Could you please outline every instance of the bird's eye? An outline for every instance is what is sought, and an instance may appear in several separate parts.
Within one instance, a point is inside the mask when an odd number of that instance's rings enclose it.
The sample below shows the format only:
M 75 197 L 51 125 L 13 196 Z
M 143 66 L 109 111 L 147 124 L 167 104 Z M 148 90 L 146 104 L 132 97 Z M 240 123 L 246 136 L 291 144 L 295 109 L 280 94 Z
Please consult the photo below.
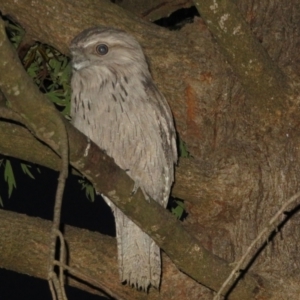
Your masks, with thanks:
M 104 55 L 108 53 L 108 46 L 104 44 L 100 44 L 96 46 L 96 52 L 101 55 Z

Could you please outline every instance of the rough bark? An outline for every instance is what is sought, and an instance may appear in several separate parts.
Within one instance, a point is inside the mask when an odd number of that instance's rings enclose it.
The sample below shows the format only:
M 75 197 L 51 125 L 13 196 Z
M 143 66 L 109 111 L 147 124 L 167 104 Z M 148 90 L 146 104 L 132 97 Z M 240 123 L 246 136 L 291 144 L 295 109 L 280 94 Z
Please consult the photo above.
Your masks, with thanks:
M 257 114 L 262 118 L 267 118 L 271 120 L 274 114 L 277 119 L 279 117 L 273 112 L 285 110 L 286 106 L 288 88 L 286 76 L 272 60 L 256 38 L 252 34 L 248 25 L 242 16 L 238 8 L 233 1 L 222 1 L 218 3 L 207 0 L 196 4 L 202 16 L 215 38 L 225 57 L 234 70 L 247 93 L 248 97 L 247 101 L 251 103 L 251 116 Z M 263 130 L 265 125 L 270 125 L 258 121 L 257 125 Z
M 119 27 L 135 35 L 141 43 L 149 59 L 154 78 L 170 103 L 176 122 L 177 130 L 186 143 L 193 159 L 180 162 L 174 193 L 187 200 L 189 216 L 184 225 L 212 252 L 229 261 L 234 261 L 240 256 L 266 222 L 284 201 L 298 190 L 299 174 L 299 119 L 297 90 L 299 73 L 298 55 L 299 33 L 295 28 L 299 25 L 299 6 L 296 1 L 238 1 L 237 5 L 247 24 L 243 21 L 236 7 L 229 1 L 199 1 L 198 7 L 216 39 L 216 43 L 202 20 L 198 19 L 178 32 L 169 32 L 133 17 L 107 1 L 53 1 L 33 2 L 23 0 L 11 5 L 9 0 L 1 4 L 2 13 L 12 15 L 25 29 L 32 38 L 52 45 L 63 52 L 68 54 L 67 45 L 72 37 L 84 28 L 97 24 Z M 296 210 L 287 223 L 284 215 L 282 219 L 284 225 L 255 262 L 253 269 L 274 281 L 285 278 L 285 286 L 276 285 L 278 290 L 297 290 L 293 284 L 299 275 L 299 214 Z M 244 54 L 239 39 L 234 39 L 234 29 L 240 25 L 244 44 L 251 46 L 251 51 Z M 223 18 L 227 13 L 231 16 L 230 22 Z M 256 64 L 255 69 L 249 62 L 250 57 Z M 271 85 L 265 84 L 267 78 L 272 78 Z
M 95 280 L 93 283 L 99 282 L 99 285 L 93 286 L 83 284 L 71 277 L 67 277 L 67 283 L 72 286 L 76 287 L 91 293 L 102 295 L 101 290 L 102 285 L 107 287 L 121 298 L 128 299 L 198 299 L 205 295 L 212 293 L 206 289 L 201 288 L 198 283 L 182 273 L 179 273 L 176 267 L 165 254 L 163 257 L 163 273 L 162 284 L 160 292 L 151 288 L 148 294 L 137 291 L 127 286 L 124 286 L 119 283 L 119 279 L 117 263 L 116 243 L 114 238 L 102 235 L 98 233 L 85 230 L 69 226 L 64 226 L 64 234 L 68 249 L 68 256 L 69 266 L 73 267 Z M 47 269 L 49 246 L 49 232 L 51 228 L 51 222 L 39 218 L 35 218 L 11 212 L 0 210 L 0 243 L 1 254 L 0 267 L 14 271 L 47 280 Z M 176 288 L 173 287 L 176 282 Z

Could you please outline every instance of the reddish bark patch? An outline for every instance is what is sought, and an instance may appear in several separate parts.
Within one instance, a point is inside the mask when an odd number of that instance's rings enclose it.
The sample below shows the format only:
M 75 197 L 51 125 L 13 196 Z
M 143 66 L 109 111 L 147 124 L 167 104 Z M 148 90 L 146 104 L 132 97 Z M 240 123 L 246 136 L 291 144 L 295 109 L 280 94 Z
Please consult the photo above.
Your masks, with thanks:
M 187 133 L 186 131 L 187 136 L 193 136 L 194 138 L 198 137 L 197 138 L 201 139 L 201 133 L 199 129 L 199 125 L 197 123 L 197 118 L 199 118 L 199 109 L 197 103 L 200 101 L 198 101 L 196 93 L 193 88 L 189 85 L 188 85 L 186 89 L 186 115 Z
M 213 79 L 212 74 L 211 72 L 202 72 L 200 76 L 200 81 L 203 82 L 207 82 L 205 83 L 211 84 Z

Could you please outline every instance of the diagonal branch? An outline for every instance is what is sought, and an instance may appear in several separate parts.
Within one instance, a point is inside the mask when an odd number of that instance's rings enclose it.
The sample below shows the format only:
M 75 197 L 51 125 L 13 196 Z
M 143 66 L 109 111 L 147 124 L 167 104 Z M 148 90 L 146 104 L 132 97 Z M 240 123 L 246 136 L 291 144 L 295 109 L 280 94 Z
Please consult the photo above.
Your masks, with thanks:
M 234 1 L 230 0 L 223 0 L 219 1 L 213 0 L 205 0 L 203 1 L 194 1 L 195 5 L 199 11 L 206 24 L 216 39 L 221 49 L 223 54 L 239 78 L 248 95 L 252 98 L 254 105 L 258 107 L 258 111 L 265 113 L 278 114 L 278 110 L 284 112 L 287 105 L 287 94 L 289 93 L 288 80 L 285 75 L 268 55 L 266 51 L 252 33 L 248 25 L 242 16 Z

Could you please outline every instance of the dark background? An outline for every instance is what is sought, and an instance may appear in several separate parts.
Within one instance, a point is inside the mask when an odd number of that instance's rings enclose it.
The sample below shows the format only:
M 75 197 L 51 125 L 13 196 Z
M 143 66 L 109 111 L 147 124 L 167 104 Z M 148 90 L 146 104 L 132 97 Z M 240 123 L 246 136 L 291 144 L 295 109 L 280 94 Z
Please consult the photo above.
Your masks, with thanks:
M 4 207 L 2 209 L 9 210 L 20 213 L 49 220 L 52 219 L 54 200 L 57 183 L 58 173 L 48 169 L 39 166 L 41 173 L 37 172 L 37 167 L 33 166 L 31 170 L 35 178 L 33 179 L 23 173 L 19 161 L 10 158 L 14 172 L 17 186 L 14 190 L 10 199 L 8 199 L 8 188 L 6 183 L 2 174 L 4 167 L 0 168 L 0 194 L 3 200 Z M 89 201 L 77 180 L 82 178 L 74 175 L 68 178 L 64 195 L 64 199 L 62 209 L 61 223 L 87 229 L 109 235 L 115 236 L 115 228 L 113 215 L 111 210 L 100 196 L 96 197 L 94 202 Z M 0 300 L 27 299 L 37 299 L 52 300 L 47 281 L 3 269 L 0 269 Z M 66 287 L 67 296 L 71 299 L 84 299 L 88 300 L 99 299 L 107 299 L 87 293 L 75 288 Z

